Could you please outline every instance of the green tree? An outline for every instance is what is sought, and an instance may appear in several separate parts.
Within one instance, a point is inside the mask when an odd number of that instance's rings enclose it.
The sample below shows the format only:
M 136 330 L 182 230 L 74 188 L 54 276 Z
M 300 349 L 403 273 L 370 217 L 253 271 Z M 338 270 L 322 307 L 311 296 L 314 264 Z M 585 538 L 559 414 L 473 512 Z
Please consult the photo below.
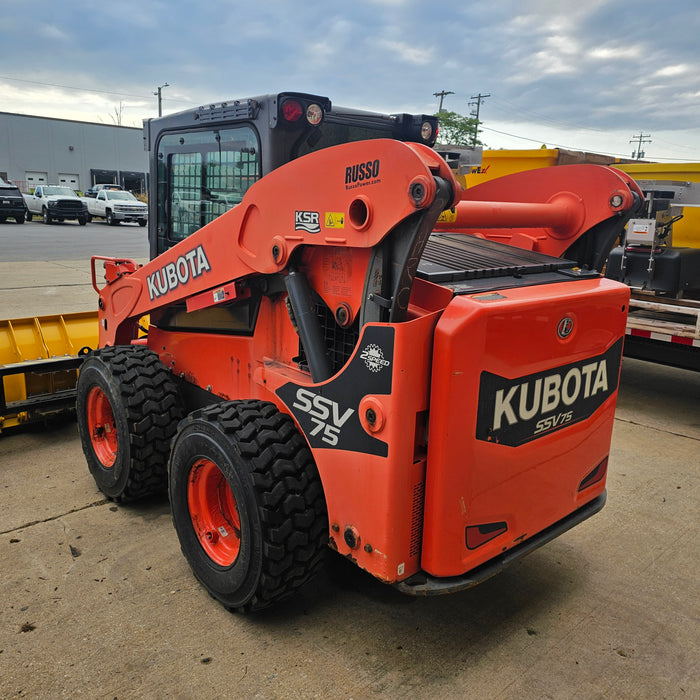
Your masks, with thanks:
M 440 143 L 467 146 L 484 145 L 478 137 L 481 132 L 478 128 L 478 124 L 476 119 L 472 117 L 467 117 L 454 112 L 444 110 L 434 114 L 440 119 L 438 139 Z

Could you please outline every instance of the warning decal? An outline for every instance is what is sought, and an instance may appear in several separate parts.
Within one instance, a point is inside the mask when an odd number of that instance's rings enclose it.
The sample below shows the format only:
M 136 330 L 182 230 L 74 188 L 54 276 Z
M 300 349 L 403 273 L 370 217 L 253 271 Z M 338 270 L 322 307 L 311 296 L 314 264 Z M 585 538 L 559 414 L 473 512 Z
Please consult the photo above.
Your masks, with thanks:
M 345 228 L 345 214 L 342 212 L 326 212 L 324 215 L 324 224 L 326 228 L 342 229 Z

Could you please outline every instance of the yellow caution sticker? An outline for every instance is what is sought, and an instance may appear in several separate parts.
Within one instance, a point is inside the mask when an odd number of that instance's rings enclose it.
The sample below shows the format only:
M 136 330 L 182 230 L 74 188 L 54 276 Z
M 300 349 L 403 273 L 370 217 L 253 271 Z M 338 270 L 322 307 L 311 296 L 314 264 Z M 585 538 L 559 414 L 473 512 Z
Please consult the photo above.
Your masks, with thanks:
M 326 228 L 341 229 L 345 229 L 345 214 L 342 212 L 325 212 L 324 217 L 324 224 Z
M 446 210 L 442 212 L 438 218 L 438 222 L 448 223 L 452 223 L 456 222 L 457 218 L 456 211 L 449 209 L 451 210 Z

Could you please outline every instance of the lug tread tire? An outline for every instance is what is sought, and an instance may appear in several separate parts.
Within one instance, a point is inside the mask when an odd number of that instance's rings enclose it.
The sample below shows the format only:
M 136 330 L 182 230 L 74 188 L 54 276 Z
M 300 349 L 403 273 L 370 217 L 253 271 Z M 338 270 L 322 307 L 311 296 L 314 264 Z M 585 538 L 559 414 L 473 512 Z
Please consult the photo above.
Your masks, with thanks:
M 184 412 L 181 398 L 171 374 L 164 366 L 156 353 L 143 346 L 112 346 L 95 351 L 85 360 L 79 376 L 77 406 L 79 429 L 89 467 L 100 488 L 109 499 L 122 503 L 132 502 L 148 496 L 167 492 L 167 467 L 171 442 Z M 112 469 L 126 470 L 125 477 L 115 486 L 102 480 L 105 471 L 92 449 L 85 413 L 86 396 L 94 384 L 94 368 L 110 379 L 116 399 L 112 408 L 115 415 L 120 412 L 125 420 L 126 432 L 118 435 L 119 443 L 117 461 Z M 80 379 L 88 376 L 88 381 L 82 387 Z
M 230 448 L 242 458 L 238 463 L 244 465 L 242 476 L 253 497 L 261 528 L 262 559 L 257 584 L 244 602 L 233 604 L 208 586 L 199 574 L 184 545 L 183 551 L 197 577 L 214 597 L 230 610 L 245 613 L 257 611 L 284 600 L 315 575 L 322 564 L 328 546 L 328 521 L 324 494 L 317 468 L 307 444 L 288 415 L 283 413 L 272 403 L 255 400 L 229 402 L 195 411 L 181 423 L 179 432 L 198 421 L 213 423 L 228 439 Z M 174 508 L 172 477 L 174 450 L 171 459 L 171 504 Z

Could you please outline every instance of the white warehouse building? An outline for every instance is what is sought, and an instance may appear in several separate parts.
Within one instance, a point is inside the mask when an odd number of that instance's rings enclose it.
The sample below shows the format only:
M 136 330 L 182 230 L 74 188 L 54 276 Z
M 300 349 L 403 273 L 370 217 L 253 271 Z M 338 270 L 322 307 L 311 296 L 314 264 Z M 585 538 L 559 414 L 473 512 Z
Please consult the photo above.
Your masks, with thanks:
M 143 192 L 147 190 L 148 155 L 144 149 L 142 129 L 138 128 L 0 112 L 0 177 L 17 185 L 22 191 L 29 192 L 38 184 L 65 185 L 81 192 L 98 183 L 116 183 L 133 192 Z

